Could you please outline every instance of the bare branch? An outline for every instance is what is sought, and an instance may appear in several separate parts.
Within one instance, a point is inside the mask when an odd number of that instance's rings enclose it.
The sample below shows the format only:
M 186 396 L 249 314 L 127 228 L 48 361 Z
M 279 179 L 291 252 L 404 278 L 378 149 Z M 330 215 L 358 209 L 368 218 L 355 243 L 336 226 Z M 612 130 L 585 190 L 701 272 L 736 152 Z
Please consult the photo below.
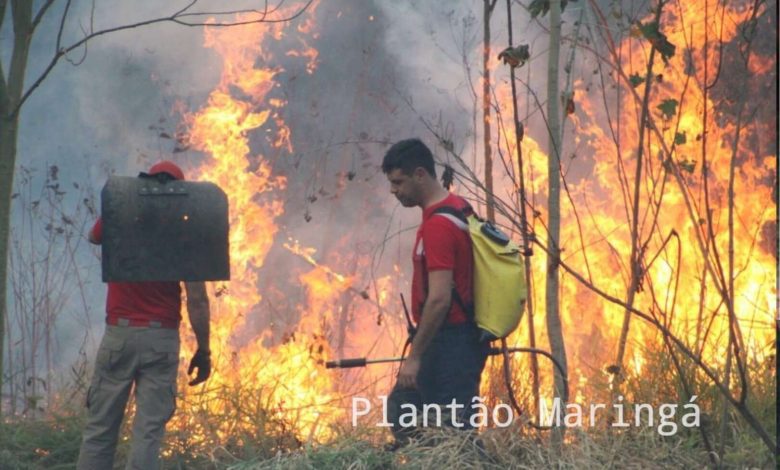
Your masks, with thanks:
M 33 21 L 31 26 L 31 30 L 34 31 L 45 15 L 48 10 L 55 1 L 56 0 L 47 0 L 45 4 L 40 8 Z M 0 10 L 0 21 L 3 18 L 1 8 Z
M 86 59 L 88 54 L 88 49 L 89 43 L 85 43 L 83 52 L 81 58 L 74 60 L 70 59 L 66 54 L 65 58 L 70 64 L 74 66 L 78 66 L 82 64 Z M 91 9 L 90 14 L 90 21 L 88 30 L 84 26 L 80 24 L 81 30 L 84 35 L 86 35 L 93 31 L 94 31 L 94 20 L 95 0 L 93 0 Z
M 71 4 L 71 0 L 67 0 L 63 13 L 61 17 L 56 41 L 55 50 L 55 55 L 61 48 L 61 42 L 66 20 L 69 10 Z M 94 1 L 92 4 L 92 14 L 94 11 Z
M 275 9 L 261 11 L 253 10 L 242 10 L 219 12 L 196 12 L 179 15 L 174 15 L 171 21 L 186 26 L 230 27 L 244 25 L 262 23 L 280 23 L 292 21 L 302 15 L 315 0 L 310 0 L 296 12 L 288 17 L 276 18 L 267 18 L 268 15 L 278 10 L 279 5 L 283 4 L 285 0 L 281 0 Z M 215 23 L 206 21 L 198 22 L 194 22 L 182 21 L 181 18 L 186 18 L 193 17 L 197 18 L 229 15 L 234 14 L 240 14 L 243 13 L 255 13 L 261 16 L 255 19 L 250 20 L 219 23 Z
M 5 115 L 10 105 L 6 80 L 3 65 L 0 59 L 0 116 Z M 2 16 L 0 14 L 0 20 L 2 20 Z
M 683 178 L 677 165 L 671 165 L 673 175 L 680 188 L 690 219 L 694 224 L 697 242 L 702 253 L 706 253 L 706 248 L 701 231 L 698 227 L 698 211 L 694 209 L 689 190 Z M 625 83 L 630 84 L 630 80 L 625 71 L 622 67 L 618 66 L 618 55 L 617 51 L 614 47 L 614 42 L 609 36 L 604 40 L 611 45 L 610 52 L 615 62 L 611 64 L 618 75 Z M 665 155 L 671 155 L 670 149 L 664 140 L 662 132 L 656 123 L 654 119 L 648 118 L 645 123 L 658 138 L 660 147 Z M 728 297 L 724 280 L 716 274 L 716 270 L 708 256 L 704 258 L 708 269 L 714 280 L 719 293 L 726 298 Z M 599 17 L 602 24 L 606 24 L 606 20 L 594 0 L 590 0 L 590 4 Z M 636 102 L 641 103 L 642 101 L 636 90 L 629 86 L 629 91 Z
M 722 39 L 723 37 L 723 28 L 725 23 L 724 18 L 725 18 L 726 6 L 724 1 L 720 22 L 719 42 L 718 55 L 717 69 L 715 73 L 715 76 L 711 84 L 705 83 L 705 90 L 709 89 L 715 86 L 718 81 L 720 77 L 721 70 L 723 61 L 722 56 L 723 56 L 724 42 Z M 705 42 L 705 48 L 707 47 Z M 706 67 L 706 61 L 705 64 Z
M 524 267 L 525 277 L 528 288 L 529 294 L 533 292 L 533 288 L 530 257 L 532 253 L 530 246 L 529 236 L 530 232 L 525 205 L 526 195 L 522 147 L 521 142 L 521 123 L 519 117 L 517 99 L 517 90 L 514 67 L 510 67 L 510 77 L 512 100 L 513 120 L 515 136 L 515 151 L 517 158 L 519 188 L 518 188 L 520 215 L 520 230 L 523 241 Z M 534 308 L 533 295 L 527 295 L 526 307 L 528 314 L 528 336 L 531 349 L 536 347 L 536 336 L 533 320 Z M 538 361 L 536 355 L 531 355 L 532 391 L 534 399 L 534 405 L 538 406 L 540 394 L 539 371 Z M 513 47 L 512 9 L 510 0 L 506 0 L 507 16 L 508 46 Z M 505 364 L 508 368 L 508 358 L 505 358 Z M 513 400 L 515 394 L 509 393 Z
M 237 21 L 230 21 L 221 23 L 188 21 L 181 19 L 190 17 L 199 18 L 206 16 L 225 15 L 239 12 L 209 12 L 183 13 L 195 4 L 196 0 L 185 8 L 170 15 L 104 29 L 87 34 L 81 39 L 66 47 L 59 47 L 44 70 L 23 95 L 10 113 L 9 117 L 15 116 L 27 100 L 48 76 L 61 59 L 74 50 L 84 46 L 89 41 L 100 36 L 116 32 L 134 29 L 155 24 L 169 22 L 184 26 L 195 27 L 201 26 L 216 27 L 231 27 L 262 23 L 279 23 L 291 21 L 301 16 L 315 0 L 310 0 L 293 14 L 289 16 L 280 18 L 268 18 L 263 12 L 259 18 Z
M 585 287 L 612 303 L 628 310 L 633 314 L 649 323 L 658 329 L 701 369 L 724 396 L 743 417 L 759 436 L 770 451 L 777 454 L 780 449 L 743 402 L 734 398 L 730 391 L 719 379 L 716 373 L 705 364 L 701 358 L 696 355 L 678 338 L 667 328 L 656 319 L 649 315 L 627 304 L 603 291 L 591 284 L 582 276 L 564 262 L 560 260 L 560 266 L 579 281 Z M 538 241 L 535 242 L 546 252 L 548 248 Z
M 689 401 L 693 395 L 690 385 L 683 370 L 682 365 L 672 344 L 668 335 L 663 335 L 664 344 L 672 360 L 685 395 L 685 399 Z M 678 291 L 681 270 L 680 268 L 682 256 L 681 245 L 679 237 L 675 231 L 672 231 L 664 243 L 664 245 L 674 236 L 677 242 L 677 267 L 675 276 L 674 299 L 672 302 L 671 311 L 666 321 L 667 326 L 671 324 Z M 717 466 L 718 462 L 714 454 L 712 445 L 705 427 L 698 425 L 698 429 L 701 435 L 712 465 Z M 650 293 L 651 292 L 653 303 L 663 316 L 663 311 L 657 301 L 654 290 L 651 285 Z
M 652 316 L 606 293 L 587 280 L 564 261 L 560 259 L 559 264 L 581 284 L 604 299 L 629 311 L 658 329 L 702 370 L 723 395 L 743 417 L 773 453 L 777 451 L 772 440 L 744 403 L 734 397 L 729 390 L 720 380 L 717 375 L 703 360 L 700 355 L 696 354 L 684 343 L 671 332 L 668 327 Z M 496 210 L 509 217 L 508 212 L 513 211 L 501 200 L 497 198 Z M 470 174 L 469 181 L 475 184 L 484 191 L 482 184 L 470 170 L 464 164 L 464 169 Z M 422 122 L 434 136 L 440 137 L 426 120 L 421 117 Z M 458 154 L 448 148 L 448 152 L 462 164 L 464 163 Z M 537 240 L 533 241 L 545 252 L 549 251 L 547 246 Z M 464 175 L 455 172 L 459 177 Z
M 198 2 L 198 0 L 192 0 L 191 2 L 180 10 L 176 12 L 173 16 L 182 16 L 188 10 Z
M 4 23 L 5 13 L 7 4 L 7 0 L 0 0 L 0 24 Z

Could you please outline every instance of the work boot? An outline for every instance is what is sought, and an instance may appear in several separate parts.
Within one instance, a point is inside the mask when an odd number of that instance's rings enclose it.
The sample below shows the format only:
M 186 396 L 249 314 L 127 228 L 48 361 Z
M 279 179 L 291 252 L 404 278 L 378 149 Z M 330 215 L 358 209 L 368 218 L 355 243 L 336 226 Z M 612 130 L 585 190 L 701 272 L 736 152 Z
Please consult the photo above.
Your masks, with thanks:
M 408 405 L 402 409 L 402 405 L 409 404 L 416 407 L 418 419 L 422 404 L 422 398 L 418 390 L 413 388 L 406 388 L 394 387 L 387 400 L 387 422 L 392 423 L 391 431 L 395 439 L 396 446 L 393 450 L 408 445 L 411 439 L 419 436 L 419 431 L 416 426 L 401 426 L 400 421 L 400 417 L 410 411 Z

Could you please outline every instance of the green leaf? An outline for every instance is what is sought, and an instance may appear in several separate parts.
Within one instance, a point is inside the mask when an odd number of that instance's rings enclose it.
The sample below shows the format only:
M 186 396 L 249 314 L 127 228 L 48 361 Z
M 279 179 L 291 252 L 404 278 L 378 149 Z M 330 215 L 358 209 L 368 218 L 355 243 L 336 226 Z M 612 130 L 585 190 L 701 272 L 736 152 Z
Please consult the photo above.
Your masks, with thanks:
M 686 171 L 692 174 L 694 173 L 696 165 L 696 160 L 686 160 L 679 161 L 678 164 L 681 169 Z
M 511 68 L 520 67 L 525 64 L 526 61 L 530 59 L 529 47 L 528 44 L 515 47 L 508 47 L 498 54 L 498 59 L 503 61 L 504 64 L 508 64 Z
M 534 19 L 538 16 L 544 16 L 548 12 L 550 5 L 548 0 L 533 0 L 528 7 L 529 12 L 532 19 Z
M 676 110 L 678 103 L 678 101 L 674 99 L 665 99 L 661 104 L 656 107 L 662 112 L 664 119 L 670 119 L 676 114 Z
M 659 26 L 657 22 L 653 21 L 654 22 L 642 23 L 639 24 L 639 29 L 641 33 L 662 56 L 664 63 L 668 63 L 669 59 L 674 56 L 676 48 L 667 38 L 664 34 L 660 32 Z
M 630 83 L 633 88 L 635 88 L 642 84 L 645 81 L 642 77 L 637 74 L 632 74 L 629 78 Z
M 681 145 L 686 143 L 687 142 L 686 133 L 684 132 L 682 133 L 675 133 L 674 144 L 677 145 Z
M 548 13 L 550 6 L 550 0 L 532 0 L 528 7 L 528 10 L 530 14 L 532 19 L 534 19 L 538 16 L 544 16 Z M 578 0 L 561 0 L 561 12 L 565 11 L 568 1 L 575 2 Z

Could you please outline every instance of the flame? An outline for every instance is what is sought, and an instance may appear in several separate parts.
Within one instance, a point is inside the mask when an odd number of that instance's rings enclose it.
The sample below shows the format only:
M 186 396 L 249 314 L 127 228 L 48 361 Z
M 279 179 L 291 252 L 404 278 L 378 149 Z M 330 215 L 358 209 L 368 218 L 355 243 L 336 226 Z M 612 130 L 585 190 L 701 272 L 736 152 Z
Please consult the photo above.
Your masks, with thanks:
M 323 365 L 326 359 L 370 353 L 394 355 L 402 340 L 391 331 L 403 331 L 402 325 L 376 318 L 375 310 L 384 308 L 393 283 L 390 276 L 379 276 L 375 282 L 378 300 L 372 300 L 366 288 L 357 287 L 355 274 L 343 274 L 328 266 L 345 264 L 330 254 L 327 265 L 315 259 L 316 251 L 292 239 L 281 245 L 296 257 L 287 260 L 293 266 L 296 258 L 305 261 L 290 269 L 290 277 L 306 292 L 299 304 L 288 304 L 289 311 L 279 312 L 284 320 L 273 319 L 254 335 L 251 316 L 261 310 L 265 295 L 273 299 L 289 297 L 269 279 L 260 279 L 265 262 L 279 235 L 278 218 L 284 214 L 285 177 L 273 173 L 272 159 L 293 151 L 293 133 L 281 115 L 287 100 L 273 93 L 282 69 L 272 53 L 288 35 L 293 35 L 298 46 L 281 54 L 302 61 L 308 74 L 316 70 L 318 51 L 308 44 L 319 36 L 313 16 L 317 3 L 312 4 L 298 23 L 262 23 L 239 28 L 206 28 L 204 45 L 217 51 L 223 60 L 221 80 L 202 109 L 186 117 L 190 146 L 209 156 L 193 178 L 214 182 L 226 191 L 229 201 L 231 282 L 211 285 L 211 338 L 213 370 L 210 380 L 196 390 L 181 388 L 179 410 L 168 426 L 190 431 L 187 444 L 207 451 L 234 441 L 272 439 L 277 449 L 284 450 L 308 442 L 320 442 L 330 439 L 339 425 L 347 422 L 347 398 L 359 390 L 373 394 L 390 388 L 387 370 L 327 371 Z M 375 327 L 381 321 L 392 334 L 347 338 L 349 331 Z M 182 350 L 182 367 L 195 350 L 195 341 L 185 328 Z M 258 154 L 250 144 L 250 135 L 264 135 L 270 155 Z M 367 267 L 368 258 L 357 259 L 353 272 Z M 345 308 L 345 299 L 357 299 L 351 309 Z M 346 247 L 350 242 L 348 235 L 340 243 Z
M 212 320 L 211 335 L 213 374 L 205 386 L 196 392 L 181 390 L 186 407 L 173 418 L 172 426 L 193 430 L 190 445 L 212 445 L 225 442 L 238 435 L 249 436 L 273 435 L 280 429 L 290 429 L 299 441 L 326 439 L 331 431 L 329 426 L 341 412 L 332 406 L 337 397 L 331 374 L 325 371 L 322 362 L 331 350 L 317 324 L 302 324 L 279 341 L 268 329 L 245 344 L 236 341 L 248 315 L 262 300 L 259 272 L 279 230 L 275 220 L 284 213 L 284 203 L 280 196 L 286 185 L 286 178 L 273 174 L 269 158 L 251 152 L 248 134 L 258 130 L 268 131 L 270 148 L 292 152 L 291 132 L 278 112 L 287 102 L 270 94 L 282 69 L 272 59 L 271 44 L 283 38 L 290 25 L 286 23 L 262 23 L 238 28 L 206 28 L 205 45 L 219 53 L 224 63 L 220 85 L 210 94 L 206 107 L 187 117 L 191 146 L 211 157 L 198 169 L 196 178 L 213 182 L 226 190 L 229 199 L 231 282 L 212 286 Z M 324 303 L 346 287 L 346 283 L 329 284 L 329 279 L 317 279 L 322 272 L 316 270 L 300 277 L 309 287 L 309 307 Z M 314 72 L 316 65 L 317 51 L 303 44 L 302 48 L 287 55 L 305 57 L 307 71 Z M 299 33 L 310 34 L 314 24 L 310 18 L 298 28 Z M 192 354 L 194 341 L 184 342 L 182 356 L 186 358 Z M 281 447 L 284 436 L 277 435 Z
M 281 449 L 303 442 L 320 442 L 331 438 L 347 420 L 345 398 L 357 393 L 370 398 L 388 391 L 393 379 L 392 368 L 381 367 L 327 372 L 321 363 L 333 357 L 381 357 L 397 355 L 406 335 L 403 317 L 386 313 L 399 307 L 397 292 L 408 288 L 407 267 L 395 265 L 392 271 L 363 286 L 372 264 L 371 256 L 318 252 L 291 238 L 281 244 L 277 219 L 284 214 L 285 177 L 273 173 L 273 159 L 293 152 L 294 133 L 282 118 L 287 101 L 274 93 L 282 69 L 272 53 L 287 36 L 294 34 L 299 46 L 277 55 L 303 60 L 306 73 L 315 73 L 319 53 L 310 44 L 318 35 L 311 8 L 298 24 L 267 23 L 238 28 L 206 28 L 205 45 L 223 57 L 223 75 L 204 108 L 187 117 L 191 146 L 209 156 L 194 178 L 214 182 L 227 191 L 230 203 L 231 282 L 211 285 L 214 375 L 202 388 L 181 391 L 183 404 L 170 426 L 192 430 L 189 444 L 209 449 L 235 439 L 272 437 Z M 650 100 L 654 119 L 663 124 L 666 143 L 683 133 L 687 141 L 676 146 L 673 164 L 694 166 L 694 172 L 681 171 L 688 185 L 686 194 L 665 172 L 669 163 L 656 157 L 664 150 L 653 135 L 646 143 L 641 216 L 650 221 L 658 210 L 658 223 L 642 225 L 642 240 L 649 240 L 644 258 L 649 263 L 635 306 L 662 319 L 710 364 L 723 364 L 728 322 L 710 273 L 704 268 L 696 234 L 706 237 L 698 221 L 691 220 L 684 202 L 687 195 L 703 215 L 701 155 L 707 153 L 713 224 L 717 229 L 713 242 L 723 258 L 728 252 L 727 216 L 728 178 L 735 124 L 715 118 L 716 102 L 686 72 L 685 54 L 678 52 L 667 67 L 657 64 L 653 75 L 664 74 Z M 623 83 L 619 147 L 613 142 L 600 93 L 580 78 L 572 84 L 578 110 L 566 118 L 578 159 L 562 158 L 575 174 L 580 163 L 591 168 L 592 178 L 571 176 L 567 179 L 583 233 L 568 201 L 562 197 L 564 261 L 610 295 L 624 300 L 630 277 L 631 230 L 628 218 L 639 131 L 639 107 Z M 775 154 L 756 155 L 743 138 L 738 149 L 739 160 L 735 183 L 735 273 L 735 307 L 751 357 L 763 357 L 777 309 L 773 253 L 756 241 L 762 226 L 776 218 L 768 176 L 775 171 Z M 587 402 L 593 389 L 611 380 L 605 370 L 613 361 L 625 309 L 598 297 L 569 276 L 561 276 L 561 313 L 569 360 L 571 397 Z M 259 334 L 252 334 L 251 314 L 259 312 L 265 298 L 285 299 L 289 296 L 259 275 L 274 244 L 279 244 L 291 254 L 288 274 L 303 291 L 280 314 L 285 320 L 267 322 Z M 527 188 L 538 214 L 531 219 L 536 235 L 546 244 L 545 231 L 537 221 L 546 219 L 547 153 L 529 128 L 522 142 Z M 647 352 L 663 343 L 656 329 L 635 319 L 631 324 L 629 349 L 623 365 L 636 377 L 653 366 Z M 692 44 L 690 57 L 698 77 L 704 64 L 702 22 L 680 27 L 676 16 L 669 14 L 661 22 L 672 44 Z M 534 321 L 538 346 L 547 348 L 544 303 L 546 257 L 538 249 L 532 258 Z M 626 70 L 643 70 L 647 52 L 641 38 L 627 38 L 619 47 Z M 727 10 L 726 15 L 713 15 L 711 29 L 733 39 L 746 12 Z M 483 376 L 483 393 L 493 400 L 500 396 L 501 362 L 491 360 Z M 512 122 L 511 98 L 498 70 L 493 74 L 502 122 Z M 663 99 L 681 97 L 678 117 L 665 122 L 656 111 Z M 497 143 L 513 156 L 517 137 L 509 127 Z M 753 73 L 765 73 L 775 62 L 759 56 L 748 65 Z M 686 18 L 703 18 L 702 3 L 680 5 Z M 513 362 L 516 377 L 529 378 L 527 356 Z M 526 320 L 508 342 L 528 345 Z M 499 184 L 496 194 L 515 194 L 516 176 Z M 267 136 L 264 154 L 250 145 L 249 134 Z M 353 247 L 356 235 L 348 230 L 333 246 Z M 182 358 L 189 358 L 195 347 L 191 335 L 183 344 Z M 551 376 L 542 358 L 543 390 L 550 390 Z M 710 50 L 706 63 L 714 71 L 718 55 Z M 743 132 L 760 133 L 760 125 L 750 123 Z M 712 116 L 705 126 L 701 117 L 705 106 Z M 662 245 L 673 229 L 680 237 Z M 659 210 L 646 201 L 662 200 Z M 382 332 L 374 338 L 365 331 Z M 703 318 L 712 326 L 701 328 Z
M 666 324 L 694 351 L 700 351 L 706 363 L 718 369 L 725 363 L 729 319 L 716 286 L 704 263 L 696 233 L 707 241 L 704 189 L 702 177 L 702 153 L 706 154 L 715 246 L 728 277 L 728 183 L 736 123 L 724 120 L 712 91 L 706 96 L 703 84 L 705 27 L 710 44 L 706 59 L 711 82 L 722 58 L 713 44 L 739 39 L 739 25 L 749 18 L 750 10 L 708 2 L 683 2 L 665 10 L 660 29 L 678 49 L 666 68 L 657 54 L 653 73 L 655 83 L 648 108 L 661 129 L 668 149 L 677 138 L 672 162 L 665 160 L 662 146 L 648 128 L 645 133 L 643 176 L 640 193 L 641 240 L 648 240 L 643 259 L 646 264 L 657 256 L 652 265 L 644 266 L 643 286 L 633 304 Z M 621 82 L 621 110 L 615 111 L 615 91 L 598 89 L 597 80 L 578 79 L 573 85 L 577 111 L 566 118 L 568 143 L 561 158 L 579 221 L 563 191 L 561 195 L 563 260 L 609 295 L 625 300 L 630 278 L 631 228 L 629 220 L 639 134 L 640 104 L 630 95 L 631 86 Z M 777 317 L 776 260 L 772 244 L 761 244 L 761 228 L 777 219 L 772 194 L 773 175 L 776 169 L 776 153 L 768 148 L 769 156 L 748 145 L 750 135 L 761 135 L 763 123 L 745 121 L 736 155 L 734 215 L 734 307 L 750 357 L 764 358 L 773 342 L 772 324 Z M 571 397 L 587 397 L 603 378 L 594 372 L 614 364 L 616 347 L 623 322 L 624 309 L 595 295 L 566 274 L 562 274 L 560 308 L 569 362 Z M 529 198 L 534 198 L 541 220 L 546 220 L 547 154 L 527 131 L 522 143 Z M 652 363 L 644 356 L 649 350 L 660 350 L 664 340 L 655 328 L 634 317 L 630 323 L 629 348 L 623 362 L 627 375 L 639 377 Z M 534 285 L 534 323 L 537 339 L 546 348 L 544 293 L 546 254 L 537 252 L 531 259 Z M 644 78 L 649 46 L 639 33 L 616 46 L 627 74 L 636 73 Z M 504 122 L 511 122 L 512 99 L 499 74 L 495 86 Z M 766 73 L 776 65 L 776 58 L 754 55 L 747 67 L 751 74 Z M 678 114 L 665 120 L 657 107 L 666 99 L 679 100 Z M 602 93 L 608 93 L 614 132 L 620 134 L 620 147 L 616 146 L 609 128 Z M 515 137 L 510 125 L 500 144 L 514 157 Z M 669 173 L 670 166 L 676 164 L 686 183 L 685 194 Z M 525 326 L 510 339 L 510 343 L 529 343 Z M 686 196 L 693 201 L 698 220 L 692 220 L 685 205 Z M 528 360 L 521 360 L 515 373 L 528 377 Z M 546 230 L 533 220 L 536 236 L 546 243 Z M 540 359 L 546 390 L 550 387 L 547 365 Z M 502 372 L 497 364 L 488 369 L 483 378 Z M 663 242 L 673 230 L 680 238 Z M 517 186 L 516 179 L 502 182 L 510 188 Z M 647 201 L 661 201 L 660 209 Z M 706 106 L 708 123 L 701 117 Z M 636 89 L 642 97 L 644 83 Z M 707 256 L 716 261 L 711 248 Z M 498 188 L 497 195 L 510 193 Z M 649 223 L 657 214 L 657 224 Z

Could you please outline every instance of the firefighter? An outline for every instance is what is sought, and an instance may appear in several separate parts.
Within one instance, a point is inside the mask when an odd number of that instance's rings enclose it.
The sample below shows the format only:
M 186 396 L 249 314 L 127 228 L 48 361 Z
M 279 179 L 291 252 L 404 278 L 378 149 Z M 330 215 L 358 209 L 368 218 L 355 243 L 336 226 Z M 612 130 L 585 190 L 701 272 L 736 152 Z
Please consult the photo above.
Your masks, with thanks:
M 106 470 L 112 468 L 120 428 L 130 393 L 134 393 L 136 409 L 132 430 L 132 442 L 127 464 L 128 469 L 156 470 L 160 467 L 159 452 L 166 424 L 174 413 L 180 348 L 179 327 L 181 319 L 181 282 L 109 282 L 106 305 L 106 329 L 98 350 L 93 378 L 87 394 L 88 415 L 77 465 L 78 470 Z M 187 309 L 197 343 L 197 350 L 189 363 L 188 374 L 197 373 L 190 386 L 202 383 L 209 377 L 211 370 L 209 339 L 209 302 L 204 282 L 185 282 Z M 184 180 L 184 174 L 178 166 L 169 161 L 161 161 L 139 176 L 153 177 L 159 180 Z M 102 219 L 98 219 L 87 236 L 92 244 L 102 244 Z
M 390 184 L 390 191 L 404 207 L 420 207 L 422 220 L 417 232 L 412 256 L 413 266 L 412 289 L 412 315 L 417 326 L 411 342 L 411 352 L 399 369 L 395 387 L 388 398 L 390 419 L 397 446 L 406 444 L 410 437 L 417 434 L 413 427 L 404 427 L 399 420 L 405 404 L 419 408 L 429 405 L 447 406 L 452 405 L 450 418 L 434 424 L 451 425 L 457 429 L 472 430 L 474 426 L 470 419 L 473 413 L 472 400 L 479 395 L 480 379 L 490 345 L 480 339 L 480 332 L 467 306 L 473 305 L 473 265 L 471 240 L 467 232 L 445 217 L 434 217 L 438 208 L 451 207 L 461 211 L 470 207 L 464 199 L 448 192 L 437 180 L 433 156 L 429 149 L 421 140 L 415 138 L 398 141 L 386 153 L 382 163 L 382 169 Z

